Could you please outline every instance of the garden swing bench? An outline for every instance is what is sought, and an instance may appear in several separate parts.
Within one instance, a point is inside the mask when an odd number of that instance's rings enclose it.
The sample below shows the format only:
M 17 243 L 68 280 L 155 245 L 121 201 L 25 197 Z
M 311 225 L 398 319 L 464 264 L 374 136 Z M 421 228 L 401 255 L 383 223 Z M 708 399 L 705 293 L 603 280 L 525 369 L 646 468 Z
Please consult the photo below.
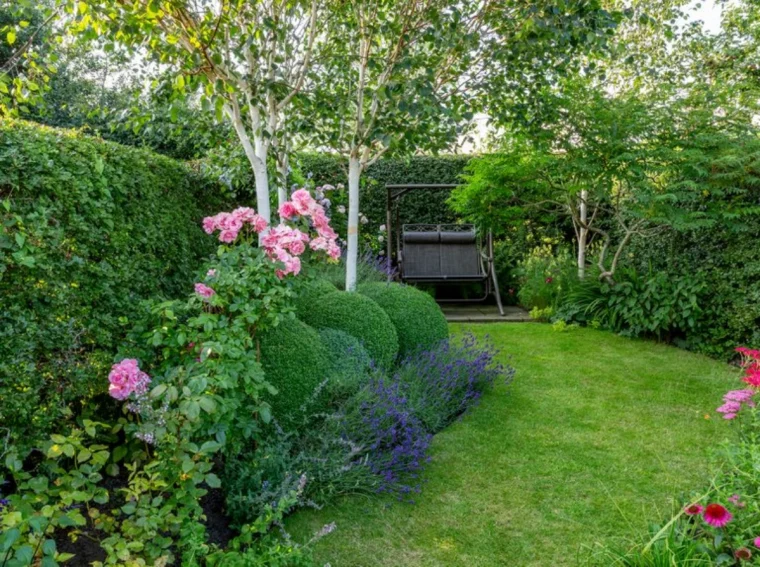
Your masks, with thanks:
M 398 198 L 413 190 L 450 190 L 458 186 L 451 184 L 386 184 L 387 195 L 386 216 L 387 238 L 387 257 L 392 260 L 394 233 L 396 252 L 395 256 L 399 277 L 403 283 L 455 284 L 482 283 L 484 288 L 484 295 L 478 298 L 454 300 L 458 302 L 483 302 L 493 293 L 501 316 L 505 315 L 494 268 L 493 237 L 491 230 L 482 235 L 473 224 L 400 224 Z

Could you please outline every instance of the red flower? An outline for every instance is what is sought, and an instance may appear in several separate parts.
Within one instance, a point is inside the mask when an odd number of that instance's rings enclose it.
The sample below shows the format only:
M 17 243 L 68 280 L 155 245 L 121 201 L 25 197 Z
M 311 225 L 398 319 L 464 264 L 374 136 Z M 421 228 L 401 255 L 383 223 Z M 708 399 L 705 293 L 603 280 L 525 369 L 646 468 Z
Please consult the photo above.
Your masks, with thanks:
M 704 511 L 703 518 L 707 524 L 717 528 L 723 527 L 729 523 L 733 517 L 731 513 L 723 506 L 720 504 L 714 503 L 708 505 Z
M 704 511 L 704 507 L 698 504 L 692 504 L 685 507 L 684 511 L 687 515 L 692 516 L 699 515 Z
M 546 284 L 551 284 L 553 282 L 553 278 L 551 277 L 547 277 L 545 281 Z

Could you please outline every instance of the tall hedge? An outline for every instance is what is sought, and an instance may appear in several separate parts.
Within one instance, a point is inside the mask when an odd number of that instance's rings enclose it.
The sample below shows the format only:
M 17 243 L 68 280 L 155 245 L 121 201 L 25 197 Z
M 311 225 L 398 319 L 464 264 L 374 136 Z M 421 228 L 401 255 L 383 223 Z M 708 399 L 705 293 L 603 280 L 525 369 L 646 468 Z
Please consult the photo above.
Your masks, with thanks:
M 87 399 L 105 391 L 106 377 L 113 353 L 129 324 L 136 302 L 150 296 L 176 296 L 187 293 L 200 260 L 214 249 L 214 241 L 202 232 L 199 222 L 204 214 L 223 206 L 218 188 L 179 162 L 141 150 L 103 141 L 73 131 L 52 129 L 21 121 L 1 121 L 0 130 L 0 278 L 0 425 L 10 428 L 14 438 L 31 442 L 44 436 L 51 423 L 71 411 L 78 413 Z

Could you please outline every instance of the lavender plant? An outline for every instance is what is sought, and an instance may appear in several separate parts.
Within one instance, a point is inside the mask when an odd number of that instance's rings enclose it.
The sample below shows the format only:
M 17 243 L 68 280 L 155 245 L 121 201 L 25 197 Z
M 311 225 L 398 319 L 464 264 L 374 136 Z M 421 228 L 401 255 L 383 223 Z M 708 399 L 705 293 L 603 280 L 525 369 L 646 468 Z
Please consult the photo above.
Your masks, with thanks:
M 431 349 L 416 353 L 402 361 L 393 378 L 403 393 L 408 407 L 429 433 L 436 433 L 445 427 L 477 402 L 485 391 L 491 388 L 498 378 L 508 382 L 513 378 L 515 368 L 499 363 L 496 359 L 499 352 L 487 338 L 485 344 L 480 344 L 472 334 L 467 334 L 460 338 L 444 340 Z

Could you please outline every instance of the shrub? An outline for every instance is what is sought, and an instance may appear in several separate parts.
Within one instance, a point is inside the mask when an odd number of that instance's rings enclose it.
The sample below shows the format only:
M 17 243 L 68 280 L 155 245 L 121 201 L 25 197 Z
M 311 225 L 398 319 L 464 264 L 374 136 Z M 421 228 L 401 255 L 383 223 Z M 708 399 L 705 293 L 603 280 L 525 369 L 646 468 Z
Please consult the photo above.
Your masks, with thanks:
M 686 341 L 691 333 L 697 331 L 706 323 L 703 305 L 706 300 L 707 289 L 702 273 L 670 274 L 660 272 L 643 275 L 630 268 L 617 270 L 615 285 L 600 280 L 596 272 L 592 270 L 584 280 L 576 280 L 562 299 L 562 305 L 556 316 L 562 320 L 583 323 L 593 322 L 627 336 L 652 336 L 662 340 Z
M 320 337 L 327 351 L 331 363 L 331 367 L 325 393 L 329 398 L 328 402 L 332 404 L 346 399 L 357 392 L 368 379 L 372 363 L 370 355 L 358 339 L 340 330 L 326 328 L 319 331 Z
M 289 319 L 260 336 L 261 362 L 267 381 L 277 388 L 278 393 L 269 398 L 275 417 L 282 422 L 286 423 L 297 415 L 301 407 L 314 393 L 320 383 L 328 378 L 331 366 L 328 352 L 316 330 L 297 319 Z
M 341 330 L 359 339 L 377 364 L 381 367 L 388 368 L 392 365 L 398 353 L 398 336 L 391 320 L 377 303 L 358 293 L 336 291 L 324 295 L 321 300 L 312 304 L 308 310 L 300 312 L 299 316 L 304 322 L 317 328 L 332 328 Z
M 562 295 L 567 289 L 570 282 L 576 279 L 576 265 L 568 250 L 561 248 L 555 251 L 550 243 L 534 248 L 528 256 L 519 263 L 517 271 L 520 284 L 518 295 L 521 305 L 529 310 L 534 308 L 543 309 L 556 306 Z
M 71 131 L 57 130 L 19 121 L 0 121 L 0 295 L 3 305 L 0 328 L 0 422 L 13 431 L 12 443 L 22 440 L 30 446 L 45 436 L 62 416 L 83 411 L 83 403 L 104 390 L 102 380 L 118 344 L 125 335 L 135 303 L 147 297 L 175 297 L 186 294 L 201 259 L 214 251 L 214 243 L 202 232 L 199 222 L 204 213 L 220 204 L 219 188 L 182 164 L 144 150 L 120 146 Z
M 421 348 L 431 347 L 448 337 L 448 327 L 445 317 L 440 308 L 431 296 L 413 287 L 392 283 L 371 283 L 358 286 L 358 291 L 376 302 L 386 312 L 396 328 L 399 340 L 399 356 L 404 357 Z
M 399 383 L 411 410 L 430 433 L 438 432 L 473 405 L 486 390 L 490 389 L 497 378 L 502 378 L 508 382 L 514 376 L 514 369 L 496 362 L 497 351 L 492 344 L 478 345 L 474 335 L 465 335 L 462 339 L 444 340 L 428 350 L 420 352 L 402 362 L 395 375 L 395 380 Z
M 324 279 L 315 279 L 317 280 L 305 281 L 296 287 L 296 294 L 295 305 L 296 311 L 307 311 L 312 304 L 325 294 L 336 291 L 336 287 L 330 282 Z

